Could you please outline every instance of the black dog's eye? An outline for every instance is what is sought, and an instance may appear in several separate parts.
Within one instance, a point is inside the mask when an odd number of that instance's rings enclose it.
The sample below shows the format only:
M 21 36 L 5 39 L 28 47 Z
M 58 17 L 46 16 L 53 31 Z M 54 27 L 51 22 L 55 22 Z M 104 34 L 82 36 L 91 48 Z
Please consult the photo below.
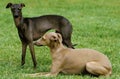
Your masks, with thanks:
M 11 7 L 12 10 L 15 10 L 15 8 Z
M 21 10 L 21 8 L 18 8 L 18 10 Z
M 14 9 L 14 6 L 11 6 L 11 9 Z

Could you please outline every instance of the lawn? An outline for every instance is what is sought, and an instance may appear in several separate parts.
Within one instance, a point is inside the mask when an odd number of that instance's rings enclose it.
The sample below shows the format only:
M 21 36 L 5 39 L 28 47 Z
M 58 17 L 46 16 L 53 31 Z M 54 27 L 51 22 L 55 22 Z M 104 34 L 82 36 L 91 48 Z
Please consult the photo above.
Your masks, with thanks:
M 50 53 L 49 49 L 46 47 L 39 47 L 35 46 L 35 49 L 37 61 L 37 67 L 34 71 L 31 56 L 29 51 L 29 47 L 27 50 L 26 61 L 25 65 L 21 68 L 21 42 L 18 35 L 17 30 L 14 24 L 13 18 L 10 9 L 5 8 L 7 4 L 10 0 L 1 0 L 0 3 L 0 79 L 120 79 L 120 0 L 12 0 L 10 1 L 14 3 L 25 3 L 26 6 L 23 9 L 23 16 L 28 17 L 39 16 L 49 14 L 54 14 L 61 15 L 69 19 L 72 24 L 73 28 L 72 40 L 73 44 L 77 44 L 78 45 L 74 47 L 77 48 L 89 48 L 94 49 L 100 51 L 109 57 L 110 60 L 112 64 L 113 70 L 113 74 L 109 77 L 92 77 L 88 75 L 61 75 L 61 74 L 56 77 L 51 77 L 45 78 L 47 77 L 37 78 L 32 78 L 28 76 L 23 76 L 23 74 L 35 73 L 40 72 L 46 72 L 50 71 L 51 60 Z

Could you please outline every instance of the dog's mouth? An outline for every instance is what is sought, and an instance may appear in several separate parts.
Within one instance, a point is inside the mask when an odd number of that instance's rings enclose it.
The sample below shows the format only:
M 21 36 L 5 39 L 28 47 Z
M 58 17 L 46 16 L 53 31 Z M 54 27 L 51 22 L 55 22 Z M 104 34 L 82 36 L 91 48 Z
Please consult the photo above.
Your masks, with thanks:
M 34 41 L 33 44 L 37 46 L 44 46 L 39 43 Z
M 35 44 L 33 45 L 40 46 L 44 46 L 42 45 Z
M 13 17 L 17 18 L 20 17 L 16 15 Z

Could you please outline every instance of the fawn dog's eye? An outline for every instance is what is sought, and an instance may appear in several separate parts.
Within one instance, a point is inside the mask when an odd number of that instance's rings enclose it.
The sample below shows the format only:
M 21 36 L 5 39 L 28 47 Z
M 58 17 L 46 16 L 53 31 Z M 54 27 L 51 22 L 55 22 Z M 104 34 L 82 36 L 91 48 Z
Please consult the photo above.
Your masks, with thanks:
M 42 40 L 45 40 L 44 36 L 43 38 L 42 36 Z

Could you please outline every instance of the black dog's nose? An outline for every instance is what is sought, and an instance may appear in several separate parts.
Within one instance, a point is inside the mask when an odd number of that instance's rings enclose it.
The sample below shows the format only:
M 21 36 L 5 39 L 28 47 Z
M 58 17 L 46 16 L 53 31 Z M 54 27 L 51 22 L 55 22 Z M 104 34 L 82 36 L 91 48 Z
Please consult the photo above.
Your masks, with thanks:
M 13 17 L 17 18 L 20 16 L 16 15 Z

